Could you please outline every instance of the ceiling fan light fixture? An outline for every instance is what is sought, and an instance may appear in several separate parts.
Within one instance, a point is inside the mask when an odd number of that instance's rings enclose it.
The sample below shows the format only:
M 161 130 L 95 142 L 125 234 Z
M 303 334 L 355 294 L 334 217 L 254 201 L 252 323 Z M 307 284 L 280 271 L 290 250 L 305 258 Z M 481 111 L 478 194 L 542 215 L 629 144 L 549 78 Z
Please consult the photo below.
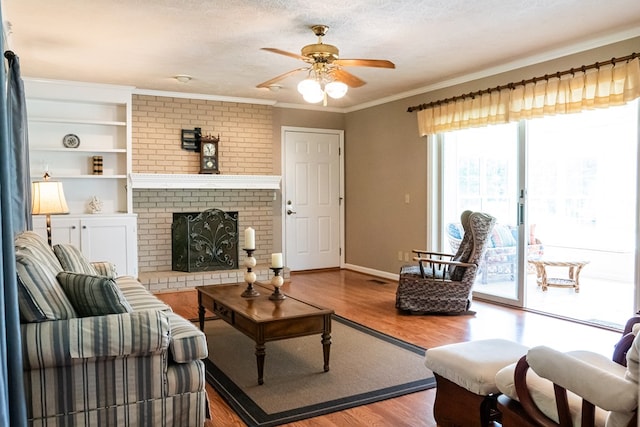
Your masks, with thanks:
M 303 80 L 298 84 L 297 88 L 298 92 L 304 96 L 305 94 L 309 93 L 318 92 L 322 91 L 320 84 L 314 79 L 308 78 Z
M 348 90 L 348 86 L 344 83 L 339 81 L 333 81 L 325 84 L 325 90 L 328 96 L 334 99 L 339 99 L 345 96 Z
M 303 98 L 306 102 L 311 103 L 316 103 L 320 102 L 324 100 L 324 92 L 320 89 L 316 91 L 310 91 L 304 94 L 303 93 Z

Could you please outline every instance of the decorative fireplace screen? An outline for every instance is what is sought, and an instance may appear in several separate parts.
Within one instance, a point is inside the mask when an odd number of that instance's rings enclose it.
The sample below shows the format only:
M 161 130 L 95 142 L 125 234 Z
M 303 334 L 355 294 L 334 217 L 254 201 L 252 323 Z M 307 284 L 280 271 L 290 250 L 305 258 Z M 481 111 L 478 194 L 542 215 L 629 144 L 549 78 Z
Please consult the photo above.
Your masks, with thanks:
M 237 228 L 238 212 L 225 212 L 218 209 L 211 209 L 198 213 L 174 213 L 172 227 L 172 270 L 190 272 L 238 269 L 238 233 Z

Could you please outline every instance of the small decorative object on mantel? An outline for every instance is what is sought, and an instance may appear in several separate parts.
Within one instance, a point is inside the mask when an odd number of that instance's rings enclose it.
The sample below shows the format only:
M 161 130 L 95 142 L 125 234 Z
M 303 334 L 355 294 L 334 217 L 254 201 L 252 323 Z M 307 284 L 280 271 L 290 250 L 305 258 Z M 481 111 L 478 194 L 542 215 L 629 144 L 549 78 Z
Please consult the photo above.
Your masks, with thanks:
M 62 142 L 65 148 L 78 148 L 80 144 L 80 139 L 77 135 L 73 134 L 68 134 L 63 137 Z
M 219 174 L 220 172 L 218 166 L 218 150 L 219 136 L 215 137 L 209 134 L 200 138 L 201 149 L 200 154 L 200 174 Z
M 192 130 L 182 129 L 182 134 L 181 138 L 182 148 L 183 149 L 196 152 L 200 150 L 201 128 L 197 127 Z
M 99 197 L 94 195 L 88 204 L 90 213 L 95 214 L 96 214 L 101 212 L 103 207 L 103 202 L 98 198 Z

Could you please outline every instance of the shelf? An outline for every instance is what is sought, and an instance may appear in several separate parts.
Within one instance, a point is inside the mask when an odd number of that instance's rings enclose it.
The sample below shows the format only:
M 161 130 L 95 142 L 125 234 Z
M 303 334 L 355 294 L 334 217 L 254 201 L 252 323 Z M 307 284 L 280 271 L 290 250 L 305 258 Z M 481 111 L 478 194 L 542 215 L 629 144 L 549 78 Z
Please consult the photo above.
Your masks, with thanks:
M 280 189 L 281 176 L 267 175 L 217 175 L 195 174 L 154 174 L 132 173 L 129 178 L 131 188 L 144 189 L 265 189 L 276 190 Z
M 80 124 L 93 125 L 116 126 L 125 126 L 128 124 L 126 122 L 116 121 L 90 120 L 84 120 L 69 118 L 51 118 L 36 117 L 28 119 L 33 122 L 46 123 L 57 123 Z
M 126 175 L 102 175 L 85 174 L 81 175 L 52 175 L 51 178 L 52 180 L 65 179 L 126 179 Z M 32 174 L 31 181 L 37 180 L 41 180 L 43 176 L 35 177 Z
M 125 149 L 119 149 L 87 148 L 51 148 L 31 147 L 30 151 L 35 152 L 58 152 L 75 153 L 79 152 L 88 153 L 125 153 L 128 151 Z

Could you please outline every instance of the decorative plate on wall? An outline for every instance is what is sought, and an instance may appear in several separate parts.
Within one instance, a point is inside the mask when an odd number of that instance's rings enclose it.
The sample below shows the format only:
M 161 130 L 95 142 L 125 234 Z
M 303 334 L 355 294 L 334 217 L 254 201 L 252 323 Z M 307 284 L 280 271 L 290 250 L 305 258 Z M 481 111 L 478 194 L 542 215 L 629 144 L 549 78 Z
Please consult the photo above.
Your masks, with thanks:
M 80 144 L 80 140 L 78 136 L 74 134 L 68 134 L 64 136 L 62 141 L 64 146 L 67 148 L 77 148 Z

